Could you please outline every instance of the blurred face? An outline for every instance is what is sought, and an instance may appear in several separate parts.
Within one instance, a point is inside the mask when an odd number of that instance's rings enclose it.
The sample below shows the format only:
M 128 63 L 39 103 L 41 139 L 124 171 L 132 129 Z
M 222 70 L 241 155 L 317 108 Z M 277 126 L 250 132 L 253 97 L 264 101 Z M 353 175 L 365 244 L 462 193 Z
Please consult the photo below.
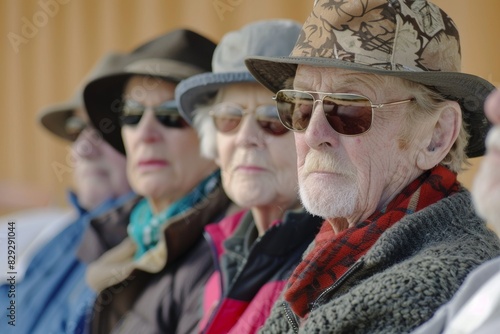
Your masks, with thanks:
M 418 140 L 405 144 L 399 140 L 403 129 L 405 104 L 375 109 L 373 122 L 369 131 L 357 136 L 347 136 L 338 134 L 327 122 L 321 103 L 316 103 L 309 124 L 305 132 L 295 132 L 298 160 L 298 174 L 301 200 L 306 208 L 312 213 L 330 220 L 337 218 L 346 218 L 349 226 L 365 219 L 376 210 L 384 207 L 389 201 L 422 172 L 416 165 L 417 151 L 423 145 Z M 370 75 L 339 69 L 299 66 L 294 83 L 294 89 L 306 91 L 361 94 L 367 97 L 375 104 L 411 98 L 410 94 L 402 91 L 397 85 L 390 86 Z M 419 128 L 424 134 L 426 127 L 433 129 L 426 124 Z
M 169 101 L 174 100 L 175 84 L 156 79 L 153 84 L 149 78 L 137 76 L 131 78 L 127 84 L 124 91 L 125 100 L 135 106 L 145 106 L 144 112 L 137 125 L 123 125 L 122 130 L 122 136 L 127 155 L 127 173 L 133 189 L 138 193 L 148 198 L 155 212 L 163 211 L 173 202 L 183 197 L 215 169 L 215 165 L 212 161 L 202 158 L 199 153 L 199 141 L 195 130 L 188 126 L 180 127 L 166 126 L 159 122 L 155 114 L 155 109 Z
M 75 167 L 74 178 L 76 186 L 76 190 L 80 205 L 87 210 L 93 209 L 106 200 L 118 197 L 131 190 L 126 175 L 126 161 L 125 157 L 113 148 L 100 137 L 96 130 L 88 125 L 80 134 L 72 146 L 72 156 L 75 162 Z
M 257 108 L 261 106 L 274 105 L 271 93 L 257 83 L 230 84 L 219 91 L 217 102 L 241 107 L 245 113 L 240 123 L 234 130 L 224 133 L 217 131 L 217 138 L 218 162 L 221 168 L 224 189 L 230 198 L 240 206 L 249 208 L 263 206 L 275 206 L 287 209 L 298 202 L 296 189 L 297 185 L 296 155 L 293 134 L 289 132 L 285 132 L 280 135 L 273 135 L 265 131 L 259 124 L 257 117 L 261 118 L 255 114 Z M 272 124 L 260 121 L 263 126 L 275 130 Z M 277 117 L 272 108 L 273 117 Z M 277 127 L 282 128 L 279 122 Z
M 500 232 L 500 216 L 498 206 L 500 202 L 500 173 L 499 169 L 500 163 L 500 127 L 496 126 L 491 129 L 487 136 L 486 143 L 487 152 L 482 161 L 478 172 L 474 180 L 472 191 L 472 195 L 477 213 L 491 224 L 492 224 L 496 232 Z

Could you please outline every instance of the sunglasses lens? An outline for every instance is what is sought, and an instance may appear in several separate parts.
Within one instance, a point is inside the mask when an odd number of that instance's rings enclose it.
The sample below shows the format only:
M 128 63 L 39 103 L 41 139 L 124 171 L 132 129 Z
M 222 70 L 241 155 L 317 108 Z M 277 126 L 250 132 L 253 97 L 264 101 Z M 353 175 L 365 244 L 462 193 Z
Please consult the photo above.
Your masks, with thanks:
M 271 105 L 264 105 L 256 108 L 256 115 L 257 121 L 260 127 L 265 131 L 270 134 L 277 136 L 282 135 L 288 132 L 288 130 L 282 123 L 279 118 L 277 110 L 275 106 Z
M 171 100 L 164 103 L 155 107 L 154 108 L 157 120 L 162 124 L 167 127 L 176 128 L 183 128 L 188 126 L 187 122 L 183 119 L 178 110 L 175 100 Z
M 132 100 L 126 100 L 122 103 L 120 119 L 122 125 L 136 125 L 139 123 L 142 116 L 145 110 L 144 106 L 137 102 Z
M 314 103 L 314 99 L 311 94 L 298 91 L 286 90 L 277 93 L 275 98 L 279 117 L 284 126 L 290 130 L 299 131 L 303 131 L 308 127 L 312 112 Z
M 156 116 L 157 120 L 163 125 L 167 127 L 174 128 L 183 128 L 188 126 L 187 122 L 183 119 L 179 113 L 161 114 L 157 113 Z
M 358 135 L 368 131 L 371 126 L 372 120 L 372 109 L 370 101 L 366 97 L 353 94 L 332 94 L 330 95 L 326 95 L 323 100 L 323 109 L 328 122 L 333 129 L 337 132 L 344 135 Z
M 215 105 L 211 112 L 214 123 L 217 130 L 223 133 L 227 133 L 232 131 L 236 129 L 241 122 L 242 114 L 242 110 L 236 106 L 232 105 L 228 103 L 220 103 L 222 104 Z
M 160 105 L 153 107 L 156 118 L 163 126 L 175 128 L 183 128 L 188 126 L 187 122 L 182 117 L 179 113 L 175 103 L 175 101 L 168 101 Z M 130 100 L 123 101 L 122 112 L 120 119 L 122 125 L 137 125 L 140 121 L 146 109 L 146 107 L 136 101 Z
M 142 114 L 138 114 L 140 115 L 121 115 L 120 118 L 122 125 L 136 125 L 139 123 L 142 116 Z
M 333 129 L 337 132 L 344 135 L 358 135 L 368 131 L 372 122 L 372 110 L 371 103 L 366 97 L 354 94 L 326 94 L 323 99 L 323 109 L 328 122 Z M 309 93 L 290 90 L 278 91 L 275 98 L 277 105 L 279 117 L 284 126 L 293 131 L 303 131 L 308 127 L 313 110 L 315 98 Z

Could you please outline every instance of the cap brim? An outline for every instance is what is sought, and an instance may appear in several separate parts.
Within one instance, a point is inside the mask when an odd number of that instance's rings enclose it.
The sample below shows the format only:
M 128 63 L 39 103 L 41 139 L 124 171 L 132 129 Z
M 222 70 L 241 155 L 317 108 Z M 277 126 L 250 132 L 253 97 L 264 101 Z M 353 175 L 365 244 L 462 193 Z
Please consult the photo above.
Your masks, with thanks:
M 485 116 L 483 107 L 485 99 L 495 88 L 491 83 L 479 77 L 465 73 L 455 72 L 387 70 L 337 59 L 313 57 L 251 57 L 246 59 L 245 63 L 251 74 L 262 84 L 274 93 L 281 89 L 291 88 L 284 86 L 292 82 L 298 65 L 305 65 L 317 67 L 329 67 L 382 75 L 394 76 L 425 85 L 438 92 L 448 99 L 458 101 L 463 111 L 463 118 L 470 137 L 466 150 L 467 156 L 471 158 L 483 155 L 485 151 L 485 138 L 491 125 Z
M 119 108 L 121 101 L 123 89 L 126 82 L 133 74 L 125 73 L 121 73 L 97 79 L 89 83 L 85 88 L 83 94 L 86 108 L 89 118 L 93 125 L 102 135 L 104 140 L 119 152 L 125 155 L 125 151 L 121 135 L 121 127 L 119 121 Z
M 188 123 L 192 125 L 195 109 L 197 105 L 205 103 L 216 94 L 219 89 L 229 84 L 252 82 L 256 82 L 255 78 L 248 72 L 226 72 L 224 73 L 205 73 L 196 75 L 184 80 L 177 86 L 175 94 L 180 113 Z
M 68 134 L 65 127 L 67 119 L 74 115 L 75 110 L 79 107 L 73 103 L 69 102 L 64 103 L 56 104 L 41 110 L 38 117 L 38 120 L 43 127 L 50 132 L 58 137 L 71 142 L 75 141 L 76 137 Z

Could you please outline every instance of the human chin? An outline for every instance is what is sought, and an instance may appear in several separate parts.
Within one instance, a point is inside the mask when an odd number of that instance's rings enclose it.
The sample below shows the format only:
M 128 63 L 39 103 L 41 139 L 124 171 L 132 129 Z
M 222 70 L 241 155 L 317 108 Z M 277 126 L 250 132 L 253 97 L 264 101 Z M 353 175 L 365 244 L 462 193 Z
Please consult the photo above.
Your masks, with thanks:
M 224 188 L 229 197 L 239 206 L 247 208 L 268 203 L 272 199 L 270 195 L 272 192 L 272 184 L 268 181 L 266 177 L 245 177 L 241 175 L 233 175 L 228 178 L 223 174 L 223 182 Z
M 311 178 L 301 179 L 299 176 L 299 193 L 301 201 L 305 209 L 312 214 L 326 219 L 344 217 L 348 217 L 354 214 L 357 202 L 359 198 L 359 193 L 354 184 L 347 182 L 324 182 L 320 185 Z
M 163 187 L 166 182 L 168 182 L 163 173 L 143 173 L 135 175 L 131 179 L 131 184 L 135 192 L 143 196 L 149 197 L 152 196 L 157 196 L 161 191 L 164 187 Z

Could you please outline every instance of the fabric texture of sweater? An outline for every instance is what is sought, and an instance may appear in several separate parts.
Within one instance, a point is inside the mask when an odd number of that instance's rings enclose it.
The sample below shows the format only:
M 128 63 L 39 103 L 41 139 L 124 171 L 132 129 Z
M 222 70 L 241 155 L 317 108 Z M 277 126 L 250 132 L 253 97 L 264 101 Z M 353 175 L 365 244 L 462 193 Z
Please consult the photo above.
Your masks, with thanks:
M 276 302 L 270 316 L 259 333 L 407 333 L 429 319 L 438 308 L 449 300 L 458 289 L 466 277 L 474 268 L 500 254 L 500 242 L 498 238 L 474 212 L 469 192 L 462 188 L 459 192 L 402 219 L 382 234 L 378 240 L 366 254 L 359 260 L 332 286 L 326 289 L 315 302 L 311 311 L 305 319 L 301 319 L 294 314 L 282 297 Z
M 411 333 L 413 334 L 465 334 L 469 333 L 480 334 L 498 334 L 500 327 L 500 256 L 483 264 L 474 270 L 467 278 L 458 291 L 450 301 L 439 309 L 431 319 Z

